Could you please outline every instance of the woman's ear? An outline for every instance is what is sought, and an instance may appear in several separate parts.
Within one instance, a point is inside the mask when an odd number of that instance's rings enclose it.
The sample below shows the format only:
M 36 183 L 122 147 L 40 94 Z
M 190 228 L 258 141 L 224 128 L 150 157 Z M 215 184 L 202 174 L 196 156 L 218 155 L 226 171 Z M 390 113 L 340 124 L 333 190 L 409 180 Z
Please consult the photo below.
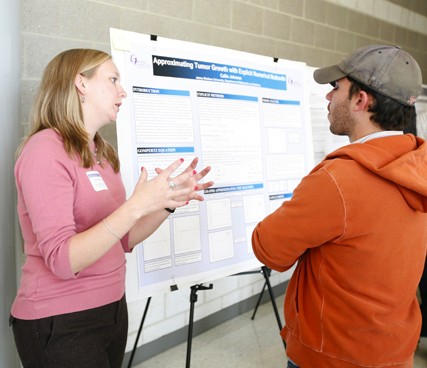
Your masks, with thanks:
M 81 74 L 77 74 L 77 75 L 75 78 L 75 85 L 78 91 L 81 95 L 85 95 L 86 93 L 85 79 Z

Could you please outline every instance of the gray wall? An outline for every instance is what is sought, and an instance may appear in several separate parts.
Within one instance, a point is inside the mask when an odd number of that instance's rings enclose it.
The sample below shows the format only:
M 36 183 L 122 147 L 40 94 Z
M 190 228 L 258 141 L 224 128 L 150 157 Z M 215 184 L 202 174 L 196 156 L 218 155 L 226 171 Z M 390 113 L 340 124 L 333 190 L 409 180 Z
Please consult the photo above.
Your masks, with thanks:
M 19 1 L 0 0 L 0 46 L 1 51 L 0 66 L 2 86 L 0 97 L 0 118 L 2 130 L 0 136 L 0 273 L 0 289 L 2 293 L 0 300 L 0 367 L 17 367 L 17 359 L 11 331 L 8 325 L 8 318 L 12 301 L 16 292 L 15 245 L 15 197 L 13 171 L 14 153 L 20 133 L 19 129 L 20 123 L 19 114 L 20 92 L 20 58 L 21 52 L 19 20 Z

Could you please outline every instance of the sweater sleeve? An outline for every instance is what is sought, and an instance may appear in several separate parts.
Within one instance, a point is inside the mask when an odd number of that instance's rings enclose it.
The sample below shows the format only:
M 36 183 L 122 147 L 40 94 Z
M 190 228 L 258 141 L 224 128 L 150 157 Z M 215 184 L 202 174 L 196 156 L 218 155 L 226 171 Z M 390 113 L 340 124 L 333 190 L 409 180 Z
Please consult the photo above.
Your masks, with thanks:
M 132 253 L 133 251 L 133 247 L 132 250 L 129 246 L 129 232 L 124 235 L 124 236 L 121 240 L 121 244 L 124 252 L 127 253 Z
M 20 214 L 22 232 L 26 243 L 26 252 L 29 256 L 42 257 L 46 267 L 59 278 L 68 279 L 77 277 L 72 271 L 69 256 L 70 239 L 76 232 L 76 228 L 73 214 L 74 190 L 75 183 L 72 174 L 74 161 L 67 156 L 62 147 L 62 142 L 57 139 L 50 138 L 42 140 L 32 139 L 26 145 L 15 167 L 15 172 L 18 190 L 18 210 Z
M 295 190 L 292 199 L 283 203 L 276 211 L 269 215 L 255 227 L 252 237 L 252 242 L 254 253 L 259 260 L 269 267 L 281 272 L 290 269 L 303 254 L 311 248 L 317 247 L 330 240 L 339 237 L 343 234 L 345 226 L 345 208 L 341 194 L 333 178 L 324 167 L 306 176 Z

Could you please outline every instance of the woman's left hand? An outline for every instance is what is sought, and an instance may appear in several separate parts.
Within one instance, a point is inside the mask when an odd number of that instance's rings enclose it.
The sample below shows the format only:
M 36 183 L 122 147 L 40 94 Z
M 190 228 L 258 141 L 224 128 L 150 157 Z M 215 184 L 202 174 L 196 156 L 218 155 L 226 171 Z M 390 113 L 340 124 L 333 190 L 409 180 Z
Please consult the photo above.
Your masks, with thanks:
M 189 188 L 193 189 L 191 192 L 184 196 L 174 198 L 175 200 L 180 201 L 184 201 L 189 202 L 190 200 L 194 200 L 203 201 L 204 197 L 199 194 L 198 191 L 202 191 L 212 186 L 215 182 L 211 181 L 204 183 L 198 182 L 203 179 L 207 175 L 211 169 L 209 165 L 199 172 L 195 170 L 198 163 L 198 157 L 195 157 L 187 168 L 181 173 L 174 178 L 170 178 L 170 182 L 174 184 L 174 188 L 180 189 Z M 160 174 L 163 170 L 157 167 L 155 170 L 157 174 Z

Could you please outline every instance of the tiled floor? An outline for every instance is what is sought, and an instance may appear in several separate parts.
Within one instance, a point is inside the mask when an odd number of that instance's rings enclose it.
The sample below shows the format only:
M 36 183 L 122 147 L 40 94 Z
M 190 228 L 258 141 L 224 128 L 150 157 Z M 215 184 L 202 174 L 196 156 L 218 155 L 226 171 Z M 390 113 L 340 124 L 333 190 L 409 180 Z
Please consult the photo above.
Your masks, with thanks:
M 270 303 L 265 303 L 259 307 L 255 319 L 251 321 L 252 311 L 245 313 L 193 338 L 190 361 L 191 368 L 236 368 L 268 368 L 275 367 L 285 368 L 287 359 L 284 352 L 284 348 L 279 334 L 279 328 Z M 187 343 L 179 345 L 136 366 L 133 368 L 185 368 L 187 364 Z M 427 338 L 423 338 L 415 355 L 414 362 L 414 368 L 427 368 Z M 283 295 L 276 300 L 279 311 L 282 312 L 283 300 Z

